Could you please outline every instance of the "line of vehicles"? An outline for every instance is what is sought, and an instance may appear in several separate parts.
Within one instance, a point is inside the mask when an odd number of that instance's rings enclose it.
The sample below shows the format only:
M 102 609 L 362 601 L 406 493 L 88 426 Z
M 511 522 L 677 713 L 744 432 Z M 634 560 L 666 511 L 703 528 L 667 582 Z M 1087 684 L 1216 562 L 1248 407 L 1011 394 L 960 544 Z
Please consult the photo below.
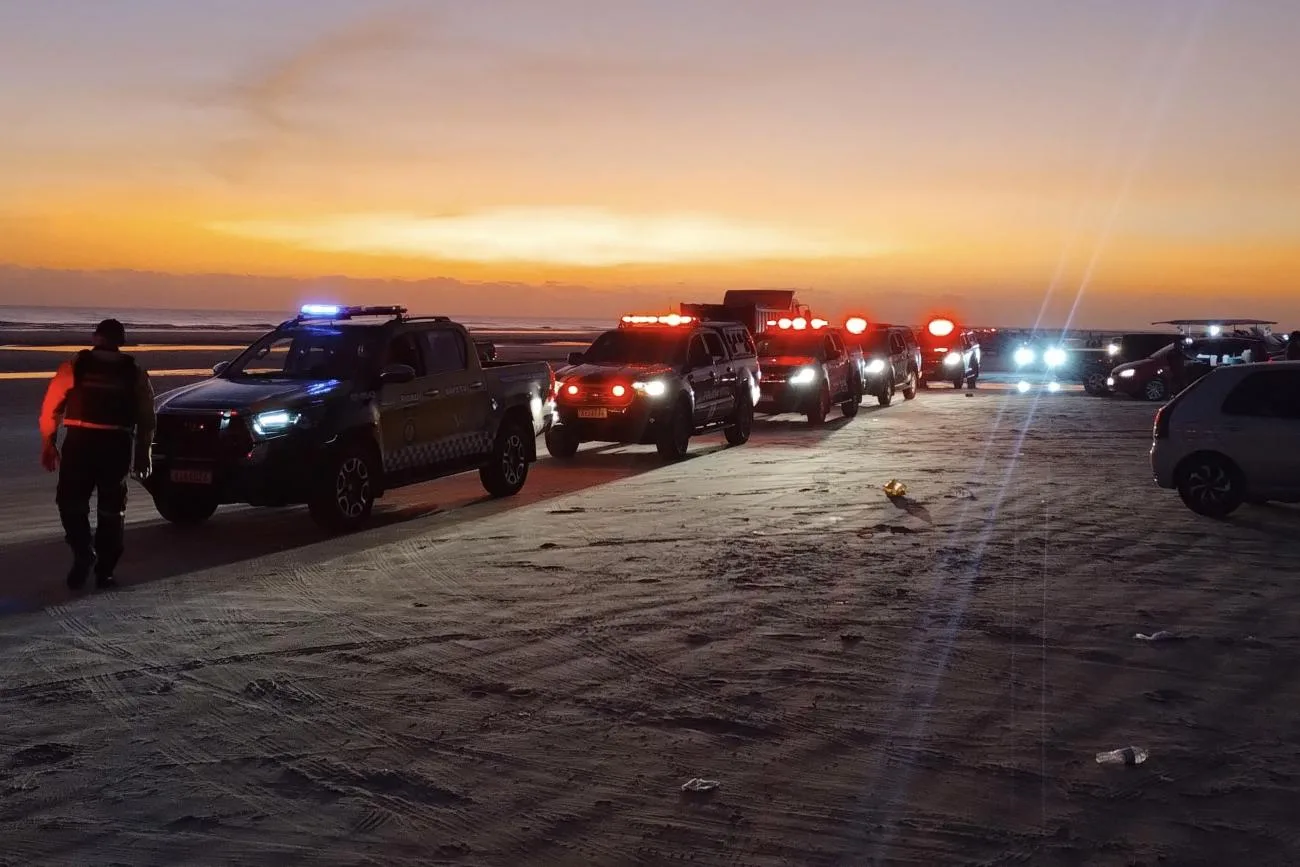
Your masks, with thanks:
M 822 425 L 834 411 L 852 419 L 867 396 L 884 406 L 936 384 L 974 388 L 983 368 L 979 334 L 941 316 L 919 329 L 851 316 L 839 325 L 813 315 L 789 293 L 758 293 L 712 305 L 683 305 L 680 313 L 629 314 L 556 370 L 548 362 L 496 362 L 494 346 L 476 342 L 464 327 L 444 316 L 410 316 L 402 306 L 307 305 L 231 360 L 214 366 L 213 376 L 158 396 L 153 473 L 144 483 L 164 519 L 179 524 L 201 524 L 222 504 L 307 505 L 311 516 L 328 531 L 345 532 L 365 524 L 377 499 L 390 489 L 474 470 L 489 496 L 506 498 L 524 488 L 540 437 L 556 459 L 572 458 L 584 442 L 653 444 L 666 460 L 684 457 L 693 436 L 717 431 L 733 446 L 748 442 L 757 412 L 803 414 L 810 425 Z M 1182 330 L 1200 324 L 1215 330 L 1203 335 L 1122 335 L 1091 362 L 1105 370 L 1108 389 L 1158 401 L 1207 374 L 1240 367 L 1248 384 L 1258 361 L 1271 360 L 1280 346 L 1253 320 L 1249 332 L 1222 330 L 1244 323 L 1181 323 Z M 1272 497 L 1294 481 L 1282 473 L 1251 482 L 1272 446 L 1254 434 L 1234 439 L 1243 454 L 1257 448 L 1261 455 L 1199 470 L 1205 491 L 1229 486 L 1217 505 L 1184 490 L 1184 499 L 1208 514 L 1261 491 Z M 1181 489 L 1191 484 L 1181 458 L 1162 458 L 1156 477 Z M 1183 393 L 1159 417 L 1181 421 L 1200 405 Z M 1185 354 L 1181 374 L 1169 374 L 1169 353 Z M 1292 383 L 1279 391 L 1300 406 L 1300 387 Z
M 947 318 L 932 319 L 919 335 L 909 326 L 877 324 L 855 315 L 839 325 L 813 315 L 788 292 L 729 293 L 722 305 L 682 305 L 682 313 L 628 315 L 556 370 L 548 362 L 510 363 L 495 361 L 495 346 L 475 342 L 465 327 L 442 316 L 410 316 L 404 307 L 309 304 L 229 361 L 214 366 L 213 376 L 158 396 L 153 473 L 144 483 L 161 515 L 171 523 L 191 525 L 206 521 L 222 504 L 307 505 L 312 518 L 328 531 L 345 532 L 365 524 L 377 499 L 393 488 L 475 470 L 489 495 L 504 498 L 523 489 L 541 437 L 552 457 L 570 459 L 584 442 L 652 443 L 666 460 L 684 457 L 693 436 L 719 430 L 732 446 L 749 440 L 756 412 L 797 412 L 819 426 L 836 410 L 850 419 L 869 395 L 885 406 L 938 382 L 973 387 L 981 373 L 978 337 Z
M 1272 321 L 1256 319 L 1178 320 L 1152 323 L 1177 329 L 1173 331 L 1127 333 L 1114 336 L 1094 346 L 1072 346 L 1061 340 L 1029 338 L 1014 349 L 1012 358 L 1017 374 L 1048 374 L 1051 384 L 1064 380 L 1081 383 L 1086 393 L 1096 396 L 1120 395 L 1161 403 L 1185 385 L 1198 379 L 1217 366 L 1283 359 L 1287 352 L 1287 338 L 1271 333 Z

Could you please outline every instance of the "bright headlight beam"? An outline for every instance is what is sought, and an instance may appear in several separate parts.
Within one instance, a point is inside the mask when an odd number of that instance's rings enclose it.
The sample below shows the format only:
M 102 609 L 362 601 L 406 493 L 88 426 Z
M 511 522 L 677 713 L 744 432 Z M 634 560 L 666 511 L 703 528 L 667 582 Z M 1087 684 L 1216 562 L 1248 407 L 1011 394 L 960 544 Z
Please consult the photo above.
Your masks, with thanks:
M 1013 360 L 1017 366 L 1024 366 L 1033 364 L 1037 356 L 1033 349 L 1026 347 L 1020 347 L 1014 352 Z
M 816 379 L 817 373 L 815 369 L 810 367 L 806 367 L 801 369 L 789 378 L 790 383 L 796 385 L 810 384 Z
M 1061 366 L 1066 362 L 1067 356 L 1064 350 L 1054 347 L 1045 351 L 1044 356 L 1044 362 L 1049 368 L 1053 368 Z

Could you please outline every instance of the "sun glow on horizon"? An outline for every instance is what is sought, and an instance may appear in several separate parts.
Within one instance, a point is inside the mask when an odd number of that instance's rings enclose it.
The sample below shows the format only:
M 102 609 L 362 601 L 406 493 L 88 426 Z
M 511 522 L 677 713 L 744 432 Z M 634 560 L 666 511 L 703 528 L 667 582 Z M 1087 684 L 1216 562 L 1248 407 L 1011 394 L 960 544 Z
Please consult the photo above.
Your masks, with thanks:
M 888 249 L 882 244 L 833 239 L 771 224 L 738 221 L 701 213 L 630 215 L 599 208 L 495 208 L 463 214 L 427 217 L 400 213 L 349 214 L 317 219 L 227 221 L 208 223 L 208 229 L 250 239 L 277 242 L 313 251 L 484 263 L 530 263 L 583 267 L 709 263 L 771 260 L 858 259 L 879 256 Z

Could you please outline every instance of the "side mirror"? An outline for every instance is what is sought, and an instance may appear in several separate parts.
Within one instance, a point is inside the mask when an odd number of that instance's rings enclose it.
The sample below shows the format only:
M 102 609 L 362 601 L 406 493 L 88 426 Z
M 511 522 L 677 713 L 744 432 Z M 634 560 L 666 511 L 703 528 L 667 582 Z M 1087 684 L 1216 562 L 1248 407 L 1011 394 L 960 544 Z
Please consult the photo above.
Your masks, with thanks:
M 393 364 L 386 367 L 381 371 L 380 379 L 381 384 L 403 384 L 411 382 L 415 379 L 415 370 L 410 365 L 402 364 Z
M 213 376 L 219 376 L 230 366 L 231 362 L 229 361 L 220 361 L 212 367 Z
M 715 365 L 723 363 L 725 359 L 724 356 L 711 356 L 711 363 L 715 364 Z
M 572 352 L 568 354 L 567 361 L 569 365 L 579 365 L 583 363 L 585 355 L 583 352 Z
M 497 352 L 495 344 L 490 341 L 476 342 L 476 348 L 478 356 L 481 362 L 495 360 Z

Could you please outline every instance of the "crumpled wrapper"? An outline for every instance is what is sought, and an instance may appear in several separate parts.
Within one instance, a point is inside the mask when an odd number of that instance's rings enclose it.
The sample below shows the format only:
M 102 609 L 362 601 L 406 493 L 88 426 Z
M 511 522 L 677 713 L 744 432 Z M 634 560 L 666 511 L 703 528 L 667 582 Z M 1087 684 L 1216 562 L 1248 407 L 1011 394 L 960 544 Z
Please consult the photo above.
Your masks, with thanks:
M 907 488 L 905 484 L 896 479 L 892 479 L 882 487 L 886 495 L 891 498 L 897 498 L 905 496 L 907 492 Z

